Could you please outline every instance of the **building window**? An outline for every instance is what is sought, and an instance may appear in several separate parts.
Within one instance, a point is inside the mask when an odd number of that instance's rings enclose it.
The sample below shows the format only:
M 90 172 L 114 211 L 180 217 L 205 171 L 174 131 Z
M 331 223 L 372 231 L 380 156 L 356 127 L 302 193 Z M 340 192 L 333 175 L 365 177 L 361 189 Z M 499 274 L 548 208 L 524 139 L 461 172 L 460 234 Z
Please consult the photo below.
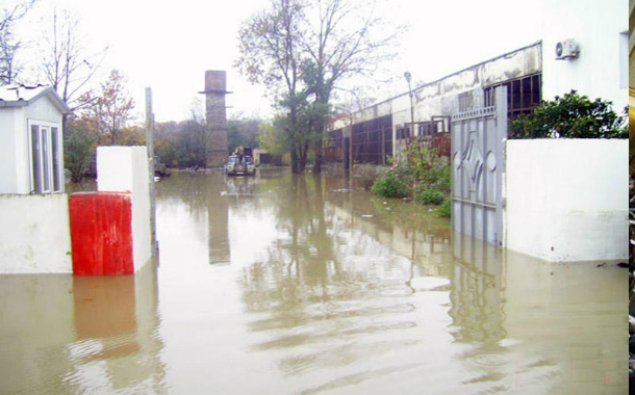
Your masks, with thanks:
M 458 98 L 459 104 L 459 112 L 463 112 L 470 111 L 474 109 L 474 103 L 472 90 L 468 92 L 466 92 L 459 94 Z
M 518 117 L 518 115 L 530 113 L 534 107 L 540 103 L 541 99 L 541 74 L 535 74 L 527 77 L 507 81 L 501 84 L 489 86 L 484 89 L 484 107 L 495 106 L 495 88 L 502 85 L 507 88 L 508 119 L 512 120 Z
M 59 125 L 53 124 L 29 121 L 29 128 L 30 155 L 31 193 L 40 193 L 63 192 L 63 170 L 61 150 L 62 145 L 61 136 Z

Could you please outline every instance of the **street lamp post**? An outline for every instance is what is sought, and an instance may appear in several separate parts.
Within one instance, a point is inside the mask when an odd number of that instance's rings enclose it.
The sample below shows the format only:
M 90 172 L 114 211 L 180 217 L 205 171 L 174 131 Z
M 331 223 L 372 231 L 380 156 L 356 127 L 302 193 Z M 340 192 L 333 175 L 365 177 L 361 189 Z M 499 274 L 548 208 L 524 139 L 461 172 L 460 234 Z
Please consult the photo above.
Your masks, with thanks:
M 414 115 L 413 98 L 413 94 L 411 84 L 412 74 L 408 71 L 404 72 L 404 76 L 408 84 L 409 95 L 410 101 L 410 133 L 413 138 L 414 136 Z M 410 137 L 410 135 L 406 143 L 408 144 Z

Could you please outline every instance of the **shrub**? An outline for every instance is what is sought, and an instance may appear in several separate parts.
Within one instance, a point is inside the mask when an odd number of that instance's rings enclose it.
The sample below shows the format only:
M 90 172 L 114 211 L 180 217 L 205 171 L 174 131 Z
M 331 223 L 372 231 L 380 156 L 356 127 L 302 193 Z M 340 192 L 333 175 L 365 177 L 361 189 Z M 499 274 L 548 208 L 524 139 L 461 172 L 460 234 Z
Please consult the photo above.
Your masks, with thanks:
M 514 139 L 562 137 L 567 138 L 627 138 L 627 129 L 625 123 L 626 116 L 619 116 L 612 110 L 610 102 L 599 99 L 592 101 L 586 96 L 580 95 L 573 90 L 562 97 L 556 96 L 553 101 L 544 101 L 538 106 L 533 109 L 531 114 L 520 116 L 511 123 L 509 138 Z
M 430 205 L 430 204 L 435 205 L 439 205 L 443 202 L 445 198 L 445 194 L 440 191 L 432 189 L 424 189 L 417 194 L 417 201 L 423 204 Z
M 449 197 L 443 203 L 436 211 L 438 215 L 445 218 L 449 218 L 451 217 L 451 213 L 452 201 Z
M 451 165 L 445 165 L 435 170 L 435 181 L 431 184 L 431 188 L 442 192 L 448 195 L 451 191 Z
M 402 179 L 398 178 L 395 172 L 391 171 L 385 176 L 376 180 L 371 187 L 371 191 L 375 194 L 384 197 L 392 198 L 407 197 L 410 193 L 410 189 L 406 183 Z

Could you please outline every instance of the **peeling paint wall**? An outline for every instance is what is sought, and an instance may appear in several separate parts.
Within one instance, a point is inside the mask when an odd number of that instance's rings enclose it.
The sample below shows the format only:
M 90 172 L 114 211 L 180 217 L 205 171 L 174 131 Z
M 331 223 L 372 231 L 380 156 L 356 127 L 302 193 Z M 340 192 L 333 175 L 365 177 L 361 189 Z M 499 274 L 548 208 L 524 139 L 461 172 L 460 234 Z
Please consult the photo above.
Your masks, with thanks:
M 536 43 L 470 67 L 447 76 L 441 79 L 413 89 L 414 122 L 422 122 L 429 121 L 434 116 L 449 116 L 459 111 L 459 93 L 472 92 L 473 106 L 478 107 L 483 106 L 483 91 L 485 87 L 499 84 L 506 81 L 542 72 L 542 43 Z M 368 121 L 386 115 L 392 115 L 393 129 L 393 142 L 396 142 L 396 126 L 411 123 L 409 92 L 400 95 L 366 108 L 353 114 L 354 123 Z M 334 124 L 333 129 L 341 128 L 347 125 L 348 120 L 342 120 Z M 393 151 L 399 150 L 399 144 L 393 144 Z

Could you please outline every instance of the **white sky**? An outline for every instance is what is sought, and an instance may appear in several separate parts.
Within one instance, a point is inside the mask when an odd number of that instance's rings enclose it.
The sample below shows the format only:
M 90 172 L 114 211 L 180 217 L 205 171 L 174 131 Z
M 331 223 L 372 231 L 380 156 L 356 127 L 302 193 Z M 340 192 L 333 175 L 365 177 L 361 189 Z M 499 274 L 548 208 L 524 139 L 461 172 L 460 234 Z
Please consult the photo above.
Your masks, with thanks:
M 51 8 L 66 9 L 78 17 L 82 36 L 88 45 L 97 48 L 108 46 L 109 50 L 102 71 L 104 75 L 115 67 L 127 77 L 129 91 L 136 101 L 139 118 L 144 110 L 144 88 L 152 87 L 154 110 L 157 122 L 188 119 L 194 98 L 203 89 L 205 69 L 227 69 L 228 90 L 235 92 L 227 97 L 228 116 L 240 114 L 265 117 L 271 114 L 270 99 L 263 97 L 264 89 L 251 84 L 231 67 L 238 55 L 237 34 L 241 22 L 267 5 L 269 0 L 198 1 L 194 0 L 167 1 L 139 0 L 41 0 L 20 27 L 35 31 L 38 24 L 50 23 Z M 402 75 L 407 69 L 413 74 L 413 81 L 431 81 L 471 65 L 540 40 L 540 3 L 514 0 L 386 0 L 385 13 L 387 20 L 410 26 L 402 41 L 402 55 L 388 65 L 388 72 L 395 82 L 375 93 L 375 99 L 382 100 L 408 89 Z

